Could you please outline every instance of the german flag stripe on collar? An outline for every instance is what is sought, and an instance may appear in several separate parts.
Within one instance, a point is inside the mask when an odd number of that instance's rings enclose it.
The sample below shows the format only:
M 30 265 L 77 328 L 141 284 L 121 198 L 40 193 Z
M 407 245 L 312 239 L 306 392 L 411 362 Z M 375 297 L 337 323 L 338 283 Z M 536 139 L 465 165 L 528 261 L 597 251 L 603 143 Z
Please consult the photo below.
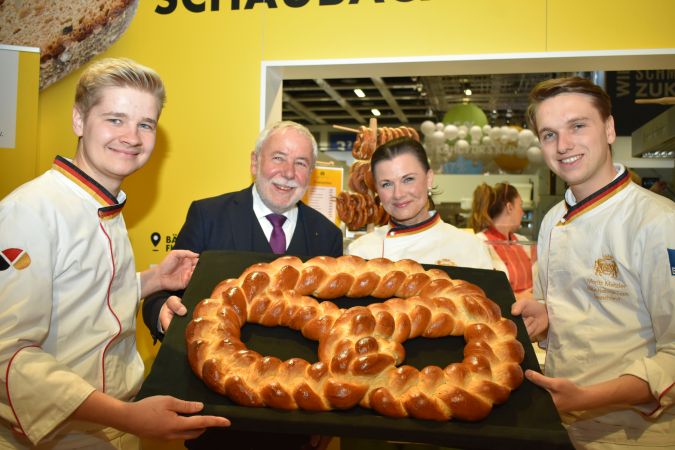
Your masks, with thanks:
M 572 206 L 565 202 L 567 211 L 564 217 L 560 220 L 560 224 L 565 224 L 569 223 L 584 213 L 600 205 L 619 192 L 628 185 L 631 181 L 628 170 L 624 170 L 623 173 L 607 185 L 581 201 Z
M 91 195 L 101 206 L 98 211 L 99 217 L 105 219 L 113 217 L 120 213 L 125 203 L 126 202 L 118 203 L 117 198 L 108 191 L 101 185 L 77 167 L 70 161 L 60 156 L 56 156 L 53 164 L 53 168 L 65 176 Z
M 409 226 L 397 224 L 391 220 L 390 223 L 391 228 L 387 233 L 387 237 L 391 237 L 404 236 L 410 235 L 422 232 L 434 226 L 441 220 L 440 215 L 435 211 L 433 216 L 419 224 L 407 227 Z

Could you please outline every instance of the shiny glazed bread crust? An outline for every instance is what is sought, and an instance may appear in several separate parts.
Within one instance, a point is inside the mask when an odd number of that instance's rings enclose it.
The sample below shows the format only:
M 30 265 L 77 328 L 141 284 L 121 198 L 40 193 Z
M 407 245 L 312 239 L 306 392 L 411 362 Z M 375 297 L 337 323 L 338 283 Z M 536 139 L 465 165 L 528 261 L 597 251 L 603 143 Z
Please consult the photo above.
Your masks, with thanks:
M 454 418 L 473 421 L 486 417 L 494 404 L 503 403 L 524 378 L 520 364 L 524 355 L 523 347 L 516 339 L 516 324 L 501 316 L 498 305 L 487 298 L 479 287 L 464 281 L 451 279 L 446 272 L 436 269 L 427 270 L 412 260 L 393 262 L 383 258 L 367 261 L 355 256 L 317 257 L 303 263 L 299 258 L 285 256 L 270 263 L 255 264 L 244 271 L 239 278 L 225 280 L 215 287 L 210 298 L 203 300 L 196 306 L 186 332 L 188 358 L 193 371 L 212 389 L 241 405 L 318 411 L 350 408 L 357 405 L 373 409 L 382 415 L 446 421 Z M 246 321 L 267 326 L 285 326 L 301 332 L 305 337 L 319 342 L 319 362 L 311 364 L 297 357 L 284 361 L 249 350 L 240 339 L 240 329 Z M 402 342 L 418 336 L 433 338 L 449 335 L 465 336 L 464 361 L 444 367 L 428 366 L 421 370 L 401 364 L 406 356 Z M 330 301 L 319 302 L 315 299 L 332 299 L 344 296 L 355 298 L 369 296 L 390 300 L 342 310 Z

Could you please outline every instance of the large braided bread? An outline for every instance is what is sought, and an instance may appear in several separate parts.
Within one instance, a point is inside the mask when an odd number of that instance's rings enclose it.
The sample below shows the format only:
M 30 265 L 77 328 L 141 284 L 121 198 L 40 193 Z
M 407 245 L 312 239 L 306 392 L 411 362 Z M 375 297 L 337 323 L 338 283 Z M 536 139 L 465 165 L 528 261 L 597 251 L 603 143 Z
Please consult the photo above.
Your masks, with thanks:
M 224 280 L 214 290 L 210 299 L 203 300 L 196 306 L 186 332 L 188 358 L 193 371 L 211 388 L 241 405 L 313 410 L 347 409 L 359 404 L 386 416 L 441 420 L 453 419 L 480 420 L 489 414 L 493 404 L 503 403 L 524 378 L 520 364 L 524 355 L 523 347 L 516 339 L 516 325 L 501 316 L 499 307 L 485 296 L 480 288 L 467 282 L 451 279 L 446 272 L 437 269 L 427 270 L 412 260 L 393 262 L 383 258 L 367 261 L 355 256 L 344 256 L 339 258 L 317 257 L 304 263 L 296 257 L 281 257 L 270 263 L 255 264 L 244 271 L 239 278 Z M 246 321 L 267 326 L 285 326 L 301 332 L 306 338 L 319 341 L 319 362 L 312 364 L 298 358 L 282 361 L 274 357 L 264 357 L 248 348 L 240 341 L 240 329 Z M 464 361 L 444 367 L 429 366 L 421 370 L 408 366 L 396 367 L 404 361 L 403 341 L 419 336 L 433 338 L 448 335 L 465 335 Z M 355 298 L 369 296 L 391 300 L 341 310 L 331 301 L 318 302 L 315 298 L 332 299 L 344 296 Z

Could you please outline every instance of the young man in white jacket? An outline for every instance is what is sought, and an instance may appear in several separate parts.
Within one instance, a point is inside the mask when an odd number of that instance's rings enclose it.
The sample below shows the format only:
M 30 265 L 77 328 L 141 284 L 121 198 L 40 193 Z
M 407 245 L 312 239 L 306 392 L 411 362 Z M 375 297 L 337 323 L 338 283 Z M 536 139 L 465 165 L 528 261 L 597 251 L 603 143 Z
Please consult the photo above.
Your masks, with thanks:
M 534 289 L 535 301 L 517 301 L 512 308 L 513 313 L 522 315 L 530 335 L 547 348 L 545 376 L 532 371 L 526 371 L 526 378 L 550 392 L 576 448 L 599 449 L 626 448 L 675 448 L 675 417 L 672 405 L 675 397 L 675 203 L 633 183 L 625 167 L 612 163 L 611 145 L 616 138 L 609 97 L 603 90 L 586 79 L 573 77 L 545 81 L 536 86 L 530 94 L 529 121 L 540 139 L 547 166 L 569 185 L 564 200 L 549 211 L 543 220 L 538 239 L 538 274 Z
M 157 123 L 165 98 L 163 82 L 155 72 L 128 60 L 105 59 L 87 68 L 78 84 L 71 123 L 79 141 L 73 160 L 57 156 L 51 169 L 17 189 L 0 202 L 0 391 L 0 448 L 119 448 L 130 449 L 141 448 L 138 436 L 181 440 L 198 436 L 209 426 L 229 426 L 228 419 L 208 416 L 183 416 L 199 412 L 203 405 L 166 396 L 158 396 L 132 402 L 143 380 L 143 363 L 137 351 L 135 339 L 135 318 L 140 298 L 157 290 L 185 288 L 199 255 L 188 251 L 171 252 L 158 266 L 137 275 L 125 223 L 121 212 L 127 197 L 120 187 L 124 178 L 144 166 L 154 149 Z

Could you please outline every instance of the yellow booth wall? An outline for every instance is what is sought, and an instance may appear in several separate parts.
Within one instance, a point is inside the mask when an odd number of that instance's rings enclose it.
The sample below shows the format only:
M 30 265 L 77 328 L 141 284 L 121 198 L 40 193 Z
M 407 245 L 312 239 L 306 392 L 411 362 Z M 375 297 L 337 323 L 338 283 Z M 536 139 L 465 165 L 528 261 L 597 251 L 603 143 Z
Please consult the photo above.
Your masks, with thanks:
M 250 184 L 249 159 L 261 119 L 261 65 L 262 61 L 355 58 L 417 57 L 421 56 L 664 48 L 674 48 L 675 3 L 670 0 L 647 0 L 637 3 L 630 0 L 526 0 L 518 2 L 502 0 L 362 0 L 355 4 L 320 5 L 318 0 L 308 0 L 306 7 L 291 8 L 282 0 L 239 1 L 240 10 L 231 10 L 232 1 L 220 1 L 221 11 L 208 11 L 213 2 L 193 0 L 193 4 L 203 5 L 207 11 L 196 13 L 186 11 L 182 0 L 142 1 L 128 30 L 110 49 L 96 57 L 127 56 L 159 71 L 166 83 L 169 100 L 161 117 L 155 153 L 147 166 L 123 183 L 128 196 L 125 215 L 139 271 L 161 260 L 182 223 L 191 200 L 240 189 Z M 49 168 L 55 154 L 73 157 L 76 141 L 70 125 L 74 87 L 81 69 L 39 93 L 38 174 Z M 139 348 L 149 366 L 156 352 L 143 325 L 139 327 Z M 165 7 L 176 2 L 176 11 L 163 15 L 155 12 L 155 7 Z M 156 247 L 150 240 L 151 233 L 159 233 L 162 238 Z
M 8 194 L 19 185 L 39 174 L 37 170 L 38 122 L 38 92 L 40 61 L 38 48 L 5 47 L 2 51 L 16 51 L 18 55 L 18 67 L 16 117 L 15 143 L 13 148 L 0 148 L 0 166 L 2 170 L 0 178 L 0 199 Z

